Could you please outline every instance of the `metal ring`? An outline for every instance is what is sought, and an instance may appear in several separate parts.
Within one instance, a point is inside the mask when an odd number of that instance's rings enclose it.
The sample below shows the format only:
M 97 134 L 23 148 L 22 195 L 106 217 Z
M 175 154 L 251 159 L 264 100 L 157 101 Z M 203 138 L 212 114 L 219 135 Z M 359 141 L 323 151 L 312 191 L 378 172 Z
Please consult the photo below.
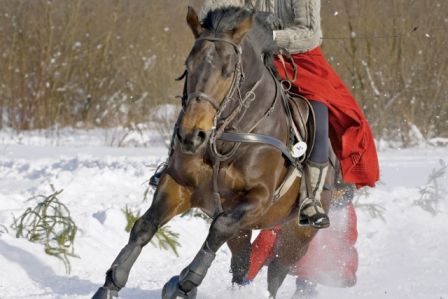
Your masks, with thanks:
M 291 90 L 292 86 L 292 85 L 291 81 L 287 80 L 282 80 L 281 83 L 282 87 L 284 91 L 289 92 Z
M 251 90 L 247 92 L 245 98 L 245 103 L 246 101 L 250 102 L 247 104 L 249 104 L 255 100 L 256 99 L 256 95 L 254 91 L 252 90 Z

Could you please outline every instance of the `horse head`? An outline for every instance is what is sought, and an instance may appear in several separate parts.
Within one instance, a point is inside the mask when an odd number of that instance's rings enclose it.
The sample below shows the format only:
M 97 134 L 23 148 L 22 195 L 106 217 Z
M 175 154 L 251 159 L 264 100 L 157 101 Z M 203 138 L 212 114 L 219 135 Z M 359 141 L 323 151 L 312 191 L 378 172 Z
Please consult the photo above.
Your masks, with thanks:
M 185 98 L 183 116 L 178 127 L 177 136 L 183 152 L 189 154 L 196 154 L 203 148 L 211 132 L 216 125 L 216 115 L 225 99 L 232 93 L 234 88 L 239 84 L 239 71 L 241 67 L 241 42 L 252 26 L 252 13 L 242 9 L 233 22 L 225 27 L 215 28 L 216 20 L 210 20 L 206 19 L 202 25 L 194 9 L 190 7 L 187 16 L 187 22 L 192 31 L 195 38 L 195 43 L 186 61 L 186 75 Z

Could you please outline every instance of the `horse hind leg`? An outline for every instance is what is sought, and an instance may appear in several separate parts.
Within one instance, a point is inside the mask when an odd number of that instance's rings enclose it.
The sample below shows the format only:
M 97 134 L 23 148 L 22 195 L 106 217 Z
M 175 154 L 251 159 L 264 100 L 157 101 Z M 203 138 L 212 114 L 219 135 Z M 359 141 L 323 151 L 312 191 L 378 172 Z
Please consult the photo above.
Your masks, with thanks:
M 175 216 L 187 210 L 191 206 L 189 201 L 178 202 L 178 198 L 189 198 L 184 188 L 176 183 L 172 178 L 167 175 L 163 179 L 159 188 L 156 193 L 154 200 L 151 206 L 144 215 L 137 220 L 131 231 L 129 240 L 126 246 L 120 252 L 106 273 L 106 279 L 104 284 L 94 295 L 91 299 L 109 299 L 118 297 L 118 291 L 124 287 L 127 281 L 131 269 L 141 252 L 143 247 L 148 244 L 158 229 L 170 220 Z
M 242 285 L 245 283 L 246 276 L 249 270 L 250 263 L 251 247 L 251 239 L 252 231 L 248 230 L 249 231 L 241 231 L 239 235 L 236 237 L 227 241 L 227 243 L 230 249 L 232 254 L 231 263 L 232 283 Z
M 309 243 L 314 236 L 317 230 L 313 228 L 298 227 L 295 221 L 291 221 L 282 227 L 281 233 L 279 235 L 280 241 L 278 245 L 276 254 L 274 258 L 270 263 L 268 267 L 268 290 L 272 298 L 275 298 L 279 289 L 290 270 L 290 269 L 298 260 L 304 256 L 308 248 Z
M 308 250 L 309 244 L 318 231 L 315 228 L 309 227 L 298 226 L 295 221 L 290 221 L 281 227 L 280 242 L 278 242 L 277 254 L 268 266 L 268 291 L 274 299 L 278 291 L 278 290 L 289 272 L 290 268 L 304 256 Z M 332 194 L 332 190 L 323 190 L 321 197 L 322 204 L 326 213 L 328 213 L 331 202 Z M 327 173 L 325 184 L 329 186 L 334 186 L 335 174 L 334 167 L 330 167 Z

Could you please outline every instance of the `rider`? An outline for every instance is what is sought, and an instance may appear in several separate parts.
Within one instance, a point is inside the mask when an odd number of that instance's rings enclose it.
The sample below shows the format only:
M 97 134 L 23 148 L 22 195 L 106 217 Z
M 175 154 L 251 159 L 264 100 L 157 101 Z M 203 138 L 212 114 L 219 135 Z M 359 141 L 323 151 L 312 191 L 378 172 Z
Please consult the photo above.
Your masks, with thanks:
M 314 109 L 316 120 L 316 133 L 315 144 L 305 165 L 305 180 L 306 192 L 303 192 L 299 201 L 299 224 L 310 225 L 316 228 L 323 228 L 328 227 L 330 223 L 320 201 L 328 166 L 329 148 L 329 136 L 335 152 L 340 161 L 344 182 L 353 183 L 360 187 L 368 185 L 373 187 L 379 176 L 379 169 L 376 151 L 372 135 L 366 119 L 354 98 L 324 57 L 320 48 L 322 37 L 320 14 L 321 0 L 205 0 L 201 13 L 203 18 L 208 10 L 229 6 L 245 6 L 256 11 L 267 12 L 266 17 L 272 18 L 269 22 L 279 25 L 273 32 L 273 38 L 279 47 L 287 50 L 298 67 L 294 77 L 295 68 L 292 63 L 276 61 L 277 70 L 282 78 L 298 78 L 292 82 L 292 91 L 300 94 L 309 99 Z M 156 186 L 165 167 L 158 168 L 150 180 L 151 185 Z

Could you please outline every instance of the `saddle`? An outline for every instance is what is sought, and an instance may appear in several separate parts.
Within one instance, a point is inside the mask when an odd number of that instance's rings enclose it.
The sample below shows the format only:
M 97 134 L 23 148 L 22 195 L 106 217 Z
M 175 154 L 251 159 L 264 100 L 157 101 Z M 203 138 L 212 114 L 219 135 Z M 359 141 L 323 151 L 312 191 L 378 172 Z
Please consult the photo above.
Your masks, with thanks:
M 300 95 L 292 93 L 288 93 L 288 104 L 290 112 L 291 121 L 290 121 L 295 141 L 296 142 L 302 141 L 307 144 L 307 148 L 305 156 L 303 157 L 303 161 L 308 158 L 314 146 L 315 138 L 315 118 L 313 109 L 309 101 L 304 97 Z
M 288 93 L 288 104 L 290 112 L 292 130 L 294 133 L 295 142 L 302 141 L 307 144 L 307 148 L 306 153 L 301 160 L 304 161 L 308 158 L 314 146 L 315 140 L 315 120 L 314 111 L 308 99 L 300 95 L 292 93 Z M 330 144 L 330 149 L 329 162 L 335 170 L 335 181 L 334 185 L 324 185 L 324 190 L 336 190 L 332 193 L 331 204 L 334 206 L 340 207 L 348 204 L 352 201 L 354 194 L 354 185 L 350 184 L 344 183 L 342 179 L 342 175 L 339 162 Z M 286 177 L 274 194 L 274 200 L 280 198 L 292 185 L 296 178 L 301 177 L 301 173 L 295 168 L 290 167 Z
M 299 142 L 304 142 L 307 146 L 305 154 L 300 159 L 300 163 L 303 163 L 309 156 L 314 146 L 315 138 L 315 118 L 313 109 L 308 99 L 300 95 L 289 92 L 284 96 L 286 97 L 285 103 L 287 114 L 290 119 L 287 121 L 290 123 L 292 134 L 290 142 L 291 146 Z M 289 189 L 295 181 L 298 178 L 302 176 L 302 170 L 296 167 L 296 165 L 290 166 L 287 174 L 281 185 L 275 190 L 273 198 L 275 201 L 284 195 Z

